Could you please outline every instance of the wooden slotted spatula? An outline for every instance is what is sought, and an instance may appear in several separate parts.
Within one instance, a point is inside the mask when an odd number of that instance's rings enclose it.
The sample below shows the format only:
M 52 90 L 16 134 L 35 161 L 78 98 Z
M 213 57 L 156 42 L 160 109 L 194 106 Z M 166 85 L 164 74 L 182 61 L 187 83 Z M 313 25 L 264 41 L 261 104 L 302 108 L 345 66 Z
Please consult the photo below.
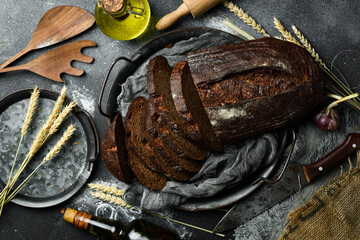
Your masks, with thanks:
M 0 69 L 4 68 L 28 52 L 33 50 L 38 49 L 49 46 L 70 38 L 88 29 L 94 24 L 95 20 L 94 16 L 89 12 L 81 8 L 73 6 L 59 6 L 53 8 L 49 10 L 43 15 L 38 24 L 27 46 L 7 61 L 0 65 Z
M 81 40 L 60 47 L 48 52 L 29 62 L 25 64 L 17 66 L 0 69 L 0 73 L 22 70 L 27 70 L 55 81 L 63 82 L 60 76 L 61 73 L 65 73 L 76 76 L 81 76 L 85 71 L 77 69 L 71 66 L 71 62 L 75 60 L 87 63 L 91 63 L 94 59 L 92 57 L 86 56 L 81 53 L 81 49 L 85 47 L 91 47 L 96 46 L 95 42 L 88 40 Z

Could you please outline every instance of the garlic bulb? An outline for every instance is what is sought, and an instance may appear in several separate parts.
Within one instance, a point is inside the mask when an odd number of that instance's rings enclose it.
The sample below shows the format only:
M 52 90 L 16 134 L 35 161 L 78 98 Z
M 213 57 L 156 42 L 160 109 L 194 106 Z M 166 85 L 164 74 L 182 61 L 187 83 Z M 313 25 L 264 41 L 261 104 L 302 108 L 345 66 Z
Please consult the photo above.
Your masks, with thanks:
M 329 109 L 329 110 L 326 108 L 324 109 L 318 113 L 317 113 L 313 119 L 314 124 L 320 128 L 321 129 L 332 131 L 337 129 L 340 125 L 340 117 L 339 113 L 335 110 L 333 109 Z
M 358 97 L 359 93 L 355 93 L 344 97 L 341 97 L 333 94 L 329 94 L 329 96 L 338 99 L 327 106 L 329 107 L 327 107 L 318 113 L 317 113 L 313 119 L 314 124 L 320 128 L 321 129 L 332 131 L 332 130 L 336 130 L 340 125 L 340 116 L 338 112 L 334 109 L 333 108 L 343 101 L 347 101 L 353 98 Z

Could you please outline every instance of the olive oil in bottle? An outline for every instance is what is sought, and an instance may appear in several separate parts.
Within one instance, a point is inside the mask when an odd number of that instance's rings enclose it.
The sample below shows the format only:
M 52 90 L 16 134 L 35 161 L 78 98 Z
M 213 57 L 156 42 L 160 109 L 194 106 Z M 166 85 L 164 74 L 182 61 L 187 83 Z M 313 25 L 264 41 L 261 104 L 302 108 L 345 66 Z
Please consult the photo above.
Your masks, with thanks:
M 149 23 L 151 14 L 149 5 L 147 0 L 98 0 L 96 6 L 95 11 L 95 15 L 96 23 L 102 32 L 109 37 L 118 40 L 130 40 L 135 38 L 141 35 L 146 29 Z
M 119 221 L 109 220 L 93 216 L 85 212 L 79 211 L 69 208 L 63 210 L 64 216 L 64 220 L 72 224 L 81 229 L 86 230 L 91 233 L 103 239 L 135 240 L 175 240 L 180 239 L 178 235 L 171 231 L 145 220 L 137 219 L 133 221 L 126 225 Z

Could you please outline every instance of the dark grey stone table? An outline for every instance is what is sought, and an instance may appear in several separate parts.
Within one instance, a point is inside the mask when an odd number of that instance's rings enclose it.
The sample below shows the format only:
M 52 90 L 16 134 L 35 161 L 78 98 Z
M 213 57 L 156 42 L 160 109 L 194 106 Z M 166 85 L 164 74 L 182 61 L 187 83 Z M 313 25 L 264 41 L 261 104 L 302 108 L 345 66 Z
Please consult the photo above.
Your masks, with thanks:
M 273 36 L 279 35 L 273 26 L 273 17 L 278 18 L 290 30 L 293 23 L 302 31 L 328 65 L 335 59 L 351 83 L 359 80 L 359 66 L 351 65 L 353 57 L 346 60 L 340 60 L 348 50 L 353 50 L 350 55 L 359 57 L 360 31 L 360 22 L 359 18 L 360 6 L 359 1 L 352 0 L 342 1 L 325 0 L 313 1 L 302 1 L 288 0 L 280 1 L 270 0 L 256 1 L 244 0 L 240 1 L 236 0 L 235 3 L 249 13 Z M 88 111 L 95 121 L 100 137 L 104 134 L 104 118 L 100 115 L 96 105 L 103 80 L 110 64 L 118 56 L 129 56 L 144 43 L 161 34 L 152 28 L 150 34 L 142 39 L 122 42 L 113 40 L 105 36 L 95 25 L 90 29 L 82 34 L 55 46 L 35 51 L 18 60 L 15 65 L 24 63 L 46 52 L 59 46 L 76 40 L 89 39 L 96 42 L 97 47 L 85 49 L 84 53 L 95 58 L 93 64 L 86 64 L 77 62 L 73 65 L 87 72 L 81 77 L 62 75 L 68 89 L 68 96 L 76 100 L 80 107 Z M 64 222 L 60 212 L 63 207 L 71 207 L 87 211 L 93 214 L 102 203 L 93 199 L 89 195 L 88 190 L 83 189 L 69 200 L 57 206 L 40 209 L 25 208 L 11 203 L 7 205 L 0 219 L 0 239 L 97 239 L 89 234 L 80 230 Z M 26 46 L 40 18 L 47 10 L 60 5 L 74 5 L 93 12 L 97 1 L 43 0 L 31 1 L 19 0 L 17 1 L 4 1 L 0 6 L 0 64 Z M 220 5 L 195 20 L 190 16 L 186 16 L 167 31 L 189 27 L 206 27 L 218 29 L 236 34 L 233 30 L 223 24 L 224 16 L 256 38 L 262 36 L 237 18 L 223 6 Z M 0 99 L 20 89 L 32 88 L 36 85 L 43 89 L 47 89 L 59 92 L 63 85 L 29 72 L 22 71 L 0 75 Z M 171 211 L 168 215 L 176 219 L 209 229 L 212 229 L 223 214 L 221 211 L 216 211 L 196 213 L 177 211 Z M 144 214 L 140 216 L 176 230 L 186 239 L 222 239 L 216 236 L 176 224 L 164 221 L 158 218 Z M 170 11 L 174 10 L 180 5 L 182 1 L 149 0 L 155 22 Z M 116 183 L 116 181 L 107 171 L 101 160 L 97 160 L 89 182 Z M 225 239 L 234 239 L 233 231 L 227 231 Z M 128 220 L 139 216 L 132 214 L 122 217 Z M 103 205 L 104 209 L 113 210 L 111 205 Z M 103 211 L 104 217 L 109 217 L 108 212 Z M 248 239 L 253 235 L 250 231 Z M 358 58 L 355 62 L 360 63 Z

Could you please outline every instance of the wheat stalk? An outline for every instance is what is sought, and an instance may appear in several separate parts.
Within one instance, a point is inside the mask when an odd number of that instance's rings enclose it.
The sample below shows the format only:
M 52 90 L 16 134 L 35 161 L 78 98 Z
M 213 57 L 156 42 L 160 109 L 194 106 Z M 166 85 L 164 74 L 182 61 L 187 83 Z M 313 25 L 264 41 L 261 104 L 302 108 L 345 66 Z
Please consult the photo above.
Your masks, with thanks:
M 61 149 L 73 134 L 74 133 L 76 129 L 72 123 L 63 134 L 62 136 L 54 146 L 48 153 L 44 158 L 42 161 L 29 175 L 12 193 L 12 194 L 7 197 L 5 203 L 9 202 L 12 198 L 16 196 L 16 195 L 32 178 L 36 173 L 41 166 L 47 162 L 52 159 L 59 153 Z
M 90 188 L 97 191 L 101 191 L 110 194 L 120 196 L 120 197 L 123 196 L 124 192 L 124 190 L 116 188 L 116 187 L 107 186 L 102 184 L 96 183 L 89 183 L 88 186 Z
M 55 133 L 61 125 L 62 123 L 70 112 L 71 112 L 76 105 L 76 103 L 77 102 L 73 101 L 65 107 L 58 116 L 54 122 L 49 130 L 49 135 L 51 135 Z
M 301 46 L 301 44 L 297 41 L 295 37 L 291 36 L 293 35 L 287 31 L 278 19 L 274 17 L 274 23 L 275 27 L 283 36 L 286 40 L 295 44 L 299 46 Z
M 43 160 L 43 164 L 44 163 L 50 160 L 56 156 L 59 152 L 63 146 L 65 144 L 75 131 L 76 129 L 72 123 L 71 125 L 69 125 L 67 129 L 63 134 L 59 141 L 57 143 L 48 153 Z
M 337 84 L 337 87 L 332 84 L 328 82 L 326 86 L 329 92 L 332 92 L 344 97 L 348 96 L 352 96 L 353 93 L 348 83 L 347 83 L 345 78 L 343 76 L 344 82 L 339 79 L 333 72 L 329 70 L 318 54 L 301 32 L 293 25 L 292 28 L 295 34 L 298 38 L 302 44 L 303 47 L 309 52 L 316 62 L 318 62 L 323 70 L 330 78 L 333 81 Z M 356 99 L 354 98 L 347 101 L 345 102 L 357 111 L 359 112 L 360 111 L 359 104 L 359 99 L 357 96 Z
M 222 4 L 226 7 L 232 12 L 239 18 L 249 25 L 254 29 L 265 36 L 266 37 L 270 37 L 270 35 L 258 24 L 256 22 L 253 18 L 243 11 L 244 10 L 238 7 L 230 1 L 226 1 Z
M 65 108 L 64 114 L 60 114 L 61 107 L 65 100 L 66 96 L 66 88 L 65 85 L 62 89 L 60 94 L 55 103 L 51 113 L 42 127 L 37 134 L 32 144 L 28 153 L 17 171 L 11 181 L 7 189 L 3 189 L 0 195 L 0 199 L 5 198 L 8 193 L 13 187 L 15 183 L 29 162 L 39 149 L 40 149 L 50 136 L 58 130 L 58 128 L 65 118 L 66 116 L 74 106 L 74 104 L 72 103 L 68 105 L 68 108 Z M 9 201 L 8 197 L 5 203 Z M 3 203 L 0 205 L 2 206 L 5 204 Z M 56 126 L 55 124 L 56 121 Z
M 25 118 L 22 128 L 21 134 L 23 137 L 26 133 L 32 120 L 33 116 L 37 106 L 37 101 L 39 97 L 40 93 L 40 91 L 38 87 L 36 86 L 33 91 L 32 95 L 31 95 L 27 112 Z
M 117 187 L 111 187 L 100 184 L 95 184 L 91 183 L 87 185 L 92 189 L 97 190 L 96 192 L 92 192 L 90 193 L 93 197 L 124 207 L 135 210 L 139 210 L 138 209 L 128 204 L 120 197 L 115 196 L 112 194 L 119 195 L 123 195 L 124 191 L 116 188 Z M 213 231 L 202 228 L 183 222 L 166 217 L 153 212 L 145 211 L 148 213 L 161 218 L 186 226 L 206 232 L 211 233 Z M 225 237 L 225 235 L 219 233 L 214 234 L 222 237 Z M 103 193 L 106 192 L 108 193 Z
M 109 194 L 98 191 L 95 192 L 91 192 L 91 195 L 94 197 L 120 206 L 123 207 L 135 210 L 137 210 L 138 209 L 128 204 L 120 197 L 119 197 Z
M 321 59 L 318 54 L 301 32 L 293 25 L 292 28 L 295 34 L 298 38 L 304 47 L 311 55 L 315 60 L 317 62 L 323 67 L 327 69 L 328 69 L 327 67 Z
M 32 120 L 35 110 L 37 106 L 37 102 L 40 94 L 39 88 L 36 86 L 33 91 L 31 95 L 27 111 L 23 125 L 22 124 L 21 136 L 15 156 L 13 162 L 8 179 L 7 183 L 4 189 L 3 190 L 4 194 L 1 197 L 0 206 L 1 204 L 0 211 L 0 216 L 1 214 L 3 209 L 5 198 L 5 196 L 9 193 L 10 189 L 9 188 L 12 176 L 20 149 L 23 139 L 26 134 Z
M 66 97 L 66 87 L 64 86 L 61 91 L 60 96 L 58 97 L 56 102 L 53 108 L 52 112 L 49 116 L 42 128 L 41 128 L 32 144 L 30 150 L 28 154 L 30 158 L 34 156 L 36 152 L 40 149 L 43 144 L 47 139 L 47 134 L 49 130 L 58 116 L 61 109 L 61 107 Z
M 48 138 L 49 136 L 48 134 L 49 130 L 58 116 L 61 109 L 61 107 L 66 97 L 66 87 L 64 86 L 61 91 L 60 96 L 58 97 L 56 102 L 51 113 L 45 123 L 39 131 L 36 136 L 34 140 L 26 157 L 22 163 L 14 178 L 18 178 L 31 159 L 42 146 Z M 16 180 L 14 181 L 13 179 L 12 183 L 12 187 L 13 186 Z

